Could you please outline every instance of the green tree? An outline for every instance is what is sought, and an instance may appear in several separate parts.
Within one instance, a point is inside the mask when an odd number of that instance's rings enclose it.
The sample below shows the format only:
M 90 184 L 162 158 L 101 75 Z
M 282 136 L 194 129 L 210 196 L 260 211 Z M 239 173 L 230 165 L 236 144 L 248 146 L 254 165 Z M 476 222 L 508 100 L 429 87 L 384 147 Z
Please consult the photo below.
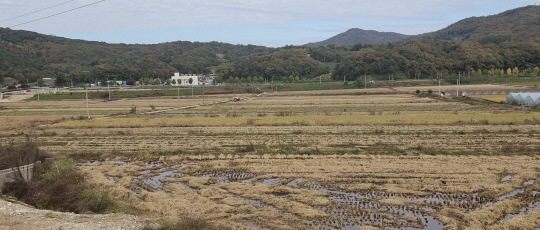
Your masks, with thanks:
M 215 76 L 214 80 L 216 84 L 217 83 L 222 83 L 223 82 L 223 78 L 220 76 Z
M 540 68 L 539 67 L 535 67 L 533 70 L 533 72 L 537 77 L 540 72 Z
M 188 82 L 191 86 L 193 82 L 193 78 L 189 78 L 188 81 Z
M 176 85 L 176 80 L 174 79 L 172 79 L 171 82 L 172 85 Z
M 15 73 L 13 77 L 17 80 L 17 83 L 22 84 L 23 84 L 26 78 L 24 74 L 20 73 Z
M 300 81 L 300 77 L 299 76 L 295 76 L 295 80 L 294 78 L 295 82 L 299 82 Z
M 37 85 L 40 87 L 42 87 L 44 83 L 44 80 L 41 78 L 40 77 L 37 81 Z
M 354 83 L 355 87 L 359 88 L 363 88 L 365 87 L 364 78 L 362 77 L 358 77 Z

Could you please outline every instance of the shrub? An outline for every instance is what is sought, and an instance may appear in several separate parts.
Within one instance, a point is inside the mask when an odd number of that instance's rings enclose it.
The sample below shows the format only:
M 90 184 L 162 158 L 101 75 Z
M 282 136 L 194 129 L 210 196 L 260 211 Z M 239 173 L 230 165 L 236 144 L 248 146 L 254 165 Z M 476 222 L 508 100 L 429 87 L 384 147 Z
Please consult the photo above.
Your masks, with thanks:
M 418 89 L 414 92 L 416 92 L 416 94 L 420 94 L 421 91 Z
M 99 213 L 116 212 L 118 209 L 116 202 L 110 197 L 106 191 L 101 191 L 93 187 L 85 181 L 84 177 L 65 155 L 53 161 L 42 165 L 42 167 L 35 170 L 33 181 L 27 183 L 23 180 L 19 180 L 5 185 L 3 192 L 13 196 L 26 203 L 34 206 L 38 208 L 72 212 L 77 213 L 83 213 L 90 212 Z
M 5 146 L 1 146 L 0 151 L 0 170 L 5 169 L 11 168 L 33 163 L 39 161 L 45 161 L 46 158 L 51 156 L 47 153 L 42 151 L 40 152 L 36 143 L 27 140 L 25 143 L 18 145 L 12 143 Z
M 129 113 L 131 114 L 135 114 L 136 112 L 136 106 L 132 106 Z
M 430 96 L 433 92 L 433 90 L 432 89 L 428 89 L 428 91 L 427 91 Z

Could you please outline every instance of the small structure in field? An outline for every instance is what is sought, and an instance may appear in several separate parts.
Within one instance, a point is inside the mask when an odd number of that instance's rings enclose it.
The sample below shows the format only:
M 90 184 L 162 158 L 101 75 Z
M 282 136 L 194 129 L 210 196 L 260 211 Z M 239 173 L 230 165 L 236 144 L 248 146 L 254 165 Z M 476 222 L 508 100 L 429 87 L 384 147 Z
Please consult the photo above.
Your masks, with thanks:
M 508 104 L 516 104 L 526 106 L 531 106 L 540 105 L 540 93 L 538 92 L 525 92 L 523 93 L 511 93 L 507 95 L 506 102 Z

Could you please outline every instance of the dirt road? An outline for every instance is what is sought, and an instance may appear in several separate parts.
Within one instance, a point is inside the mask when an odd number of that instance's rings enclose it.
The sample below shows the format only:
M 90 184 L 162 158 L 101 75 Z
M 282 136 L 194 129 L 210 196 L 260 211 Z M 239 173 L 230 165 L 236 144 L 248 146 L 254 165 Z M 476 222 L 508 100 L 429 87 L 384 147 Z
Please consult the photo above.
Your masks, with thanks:
M 65 213 L 46 210 L 41 210 L 19 204 L 13 203 L 0 199 L 0 230 L 31 229 L 71 229 L 69 230 L 88 229 L 116 230 L 125 229 L 140 229 L 144 227 L 144 223 L 134 216 L 122 214 L 112 214 L 102 215 Z

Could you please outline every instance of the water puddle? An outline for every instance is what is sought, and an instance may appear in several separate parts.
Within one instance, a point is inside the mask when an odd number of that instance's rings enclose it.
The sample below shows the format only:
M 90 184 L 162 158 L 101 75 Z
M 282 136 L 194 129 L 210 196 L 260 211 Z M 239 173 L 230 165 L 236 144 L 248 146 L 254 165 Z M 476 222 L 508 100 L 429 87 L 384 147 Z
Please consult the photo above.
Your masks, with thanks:
M 258 200 L 251 199 L 236 195 L 232 195 L 234 198 L 248 203 L 252 205 L 260 207 L 269 208 L 277 211 L 278 209 L 271 205 L 270 205 Z
M 251 222 L 243 222 L 244 225 L 249 227 L 252 228 L 262 230 L 269 230 L 269 228 L 266 228 L 259 225 L 255 224 Z
M 116 165 L 122 165 L 124 166 L 133 164 L 131 163 L 133 162 L 128 162 L 117 160 L 111 160 L 108 162 L 112 163 Z
M 240 182 L 247 184 L 252 184 L 253 182 L 252 183 L 253 179 L 254 178 L 250 178 L 250 179 L 243 180 Z
M 115 177 L 107 175 L 105 175 L 106 177 L 109 181 L 113 181 L 114 182 L 115 181 Z
M 278 178 L 272 178 L 270 179 L 266 179 L 261 182 L 261 184 L 266 185 L 276 185 L 281 184 L 280 179 Z
M 164 163 L 160 162 L 146 162 L 143 164 L 147 167 L 145 168 L 153 168 L 161 166 Z
M 513 176 L 511 175 L 507 175 L 503 177 L 500 181 L 500 183 L 502 183 L 507 181 L 511 179 L 512 179 Z
M 526 207 L 521 208 L 520 212 L 515 214 L 508 214 L 501 220 L 503 221 L 507 221 L 515 217 L 524 215 L 524 214 L 533 209 L 540 207 L 540 201 L 538 201 L 530 204 Z
M 298 182 L 302 180 L 302 178 L 297 178 L 293 180 L 287 184 L 289 186 L 296 187 L 298 186 Z
M 246 171 L 242 170 L 235 170 L 231 171 L 226 171 L 214 173 L 207 173 L 197 172 L 193 175 L 196 175 L 206 177 L 216 177 L 216 183 L 220 183 L 225 184 L 233 182 L 240 182 L 244 183 L 251 184 L 254 177 L 259 176 L 256 174 L 250 173 Z
M 528 180 L 523 183 L 525 185 L 530 185 L 534 184 L 536 180 L 532 179 L 533 180 Z
M 333 229 L 356 229 L 361 226 L 368 225 L 376 227 L 393 229 L 443 229 L 443 224 L 430 215 L 423 206 L 417 205 L 406 205 L 402 206 L 386 205 L 377 202 L 380 199 L 395 197 L 404 197 L 405 195 L 373 191 L 366 193 L 356 193 L 339 191 L 322 188 L 318 190 L 330 194 L 327 198 L 335 202 L 336 205 L 321 207 L 322 210 L 330 214 L 334 220 L 321 220 L 313 221 L 314 226 Z
M 523 193 L 525 190 L 521 188 L 520 189 L 516 189 L 511 192 L 508 193 L 501 196 L 497 198 L 497 201 L 500 201 L 517 195 L 518 194 Z
M 172 171 L 166 171 L 161 173 L 160 173 L 157 175 L 145 180 L 144 181 L 148 184 L 152 185 L 157 186 L 158 189 L 161 190 L 163 189 L 163 183 L 159 180 L 163 178 L 169 178 L 182 177 L 185 175 L 181 173 L 176 173 Z

